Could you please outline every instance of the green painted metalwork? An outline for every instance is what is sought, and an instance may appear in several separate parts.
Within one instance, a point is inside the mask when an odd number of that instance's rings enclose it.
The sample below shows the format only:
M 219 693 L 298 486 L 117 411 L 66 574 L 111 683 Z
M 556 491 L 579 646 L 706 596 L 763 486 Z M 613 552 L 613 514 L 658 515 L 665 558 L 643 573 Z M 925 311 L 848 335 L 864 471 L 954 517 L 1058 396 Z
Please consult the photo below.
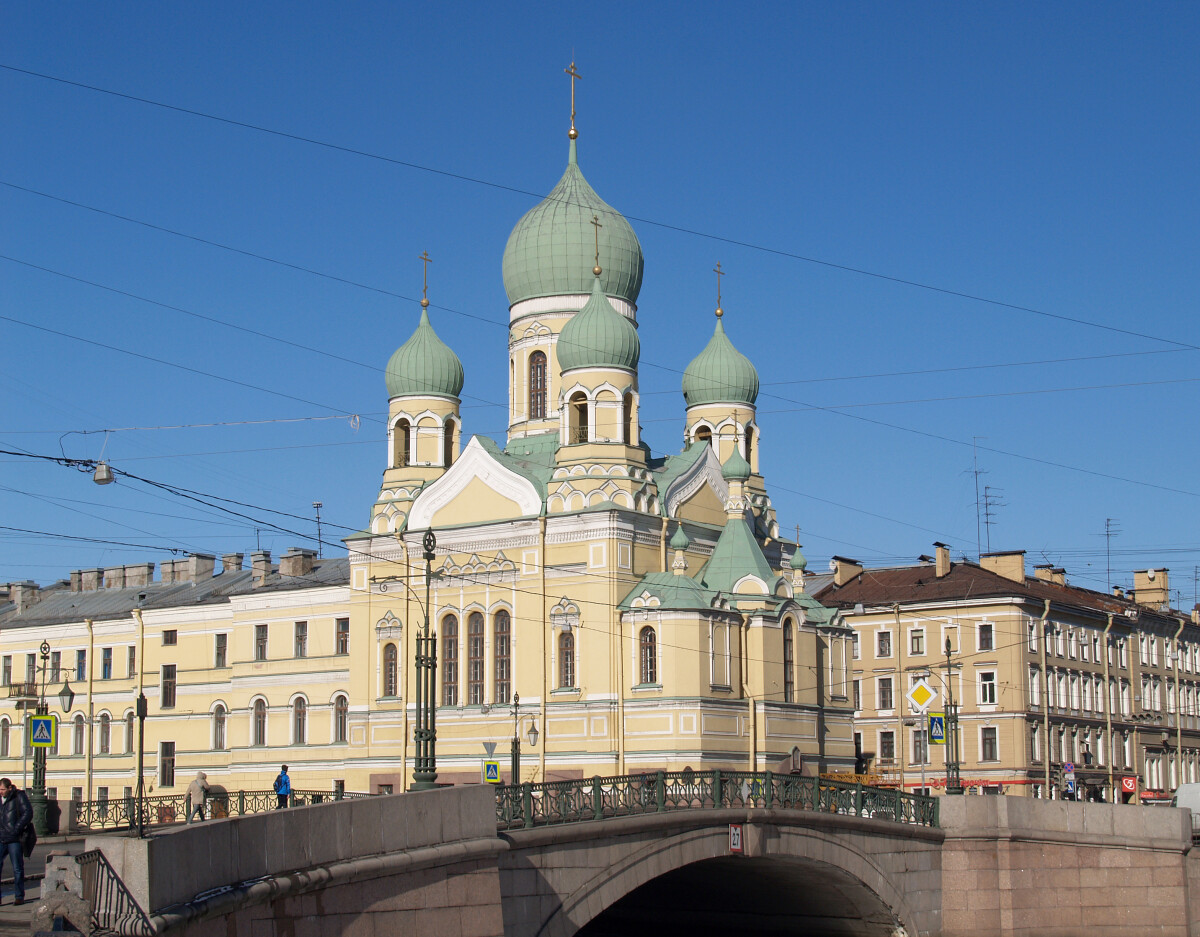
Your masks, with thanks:
M 594 821 L 612 818 L 689 809 L 784 809 L 817 811 L 931 827 L 938 827 L 938 800 L 934 797 L 840 781 L 790 775 L 715 770 L 707 772 L 686 771 L 499 786 L 497 790 L 497 825 L 502 830 Z

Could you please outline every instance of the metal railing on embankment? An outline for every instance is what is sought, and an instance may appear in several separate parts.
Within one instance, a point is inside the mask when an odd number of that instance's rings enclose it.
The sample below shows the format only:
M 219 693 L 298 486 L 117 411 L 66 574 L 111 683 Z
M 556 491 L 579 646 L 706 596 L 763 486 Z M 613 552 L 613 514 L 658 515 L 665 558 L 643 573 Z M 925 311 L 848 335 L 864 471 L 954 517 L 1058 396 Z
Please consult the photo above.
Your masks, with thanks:
M 150 937 L 153 933 L 153 927 L 146 913 L 138 904 L 100 850 L 92 850 L 73 857 L 79 868 L 82 887 L 82 897 L 89 907 L 93 935 L 122 935 L 126 937 Z
M 138 825 L 138 799 L 134 797 L 116 799 L 70 802 L 69 831 L 92 831 L 129 829 Z M 219 818 L 267 812 L 277 808 L 278 796 L 272 789 L 211 793 L 206 797 L 205 818 Z M 142 802 L 143 826 L 158 826 L 186 822 L 193 806 L 185 793 L 143 797 Z M 293 791 L 289 797 L 289 806 L 303 806 L 346 799 L 359 799 L 373 795 L 357 792 Z
M 669 772 L 502 786 L 497 787 L 497 820 L 500 830 L 601 820 L 610 818 L 691 809 L 747 808 L 808 810 L 932 827 L 938 826 L 938 800 L 934 797 L 840 781 L 792 775 L 714 770 L 706 772 Z

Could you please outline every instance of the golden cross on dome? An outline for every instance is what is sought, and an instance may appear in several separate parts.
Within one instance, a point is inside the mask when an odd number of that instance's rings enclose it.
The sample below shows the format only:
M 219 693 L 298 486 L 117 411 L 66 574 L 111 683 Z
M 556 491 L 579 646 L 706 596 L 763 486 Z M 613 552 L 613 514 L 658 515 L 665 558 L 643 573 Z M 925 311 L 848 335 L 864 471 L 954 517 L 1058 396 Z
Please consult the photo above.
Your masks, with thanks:
M 599 264 L 598 240 L 599 230 L 603 225 L 598 221 L 598 216 L 594 214 L 591 223 L 593 225 L 595 234 L 595 266 L 593 272 L 598 277 L 602 271 Z
M 570 67 L 563 71 L 571 77 L 571 123 L 569 133 L 570 139 L 574 139 L 578 136 L 575 126 L 576 109 L 575 104 L 575 80 L 583 78 L 576 70 L 575 62 L 573 60 Z
M 427 280 L 428 266 L 432 261 L 426 249 L 419 258 L 424 263 L 423 272 L 423 293 L 421 305 L 426 308 L 429 304 L 427 297 Z
M 721 277 L 727 274 L 722 270 L 720 262 L 718 260 L 713 272 L 717 273 L 718 299 L 716 314 L 719 319 L 723 314 L 722 301 Z

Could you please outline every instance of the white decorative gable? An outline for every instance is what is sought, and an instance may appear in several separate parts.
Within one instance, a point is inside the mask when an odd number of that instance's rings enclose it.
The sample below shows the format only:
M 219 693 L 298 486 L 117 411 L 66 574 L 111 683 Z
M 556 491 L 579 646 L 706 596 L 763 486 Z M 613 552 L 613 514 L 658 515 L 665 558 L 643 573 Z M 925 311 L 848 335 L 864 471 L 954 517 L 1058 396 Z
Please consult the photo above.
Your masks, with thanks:
M 421 492 L 410 510 L 408 526 L 410 530 L 418 530 L 430 526 L 436 513 L 459 497 L 470 483 L 477 479 L 502 496 L 517 503 L 521 516 L 538 516 L 541 512 L 541 498 L 532 482 L 501 464 L 481 445 L 476 437 L 472 437 L 458 460 L 438 479 Z
M 724 504 L 728 497 L 728 486 L 721 474 L 721 467 L 716 454 L 711 446 L 706 446 L 703 455 L 690 467 L 671 482 L 663 496 L 667 517 L 676 517 L 679 506 L 690 498 L 705 485 L 709 486 L 717 496 L 719 503 Z

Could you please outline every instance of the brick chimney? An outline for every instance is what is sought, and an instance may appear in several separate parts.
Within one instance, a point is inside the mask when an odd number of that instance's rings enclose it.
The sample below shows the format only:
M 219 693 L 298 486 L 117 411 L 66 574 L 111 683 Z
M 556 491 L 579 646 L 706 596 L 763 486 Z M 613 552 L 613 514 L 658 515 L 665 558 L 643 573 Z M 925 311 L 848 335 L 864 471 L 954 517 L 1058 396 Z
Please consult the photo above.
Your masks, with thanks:
M 70 571 L 70 582 L 69 591 L 77 593 L 82 591 L 82 571 L 80 570 Z
M 936 578 L 941 578 L 949 574 L 951 569 L 950 550 L 949 546 L 943 543 L 935 542 L 935 574 Z
M 1169 608 L 1169 597 L 1168 570 L 1163 568 L 1134 571 L 1134 590 L 1138 604 L 1158 610 L 1165 610 Z
M 105 568 L 103 576 L 104 588 L 111 589 L 117 589 L 124 588 L 125 584 L 125 570 L 124 566 Z
M 81 591 L 95 591 L 103 587 L 103 578 L 104 570 L 99 568 L 94 569 L 81 570 Z
M 1066 585 L 1065 567 L 1056 567 L 1050 564 L 1043 564 L 1035 567 L 1034 572 L 1035 576 L 1038 580 L 1062 586 Z
M 202 582 L 212 577 L 215 569 L 215 556 L 210 554 L 194 553 L 187 556 L 187 578 L 193 582 Z
M 230 553 L 222 556 L 222 561 L 223 573 L 235 572 L 240 571 L 243 567 L 244 553 Z
M 315 550 L 294 547 L 280 559 L 279 571 L 281 576 L 300 577 L 309 575 L 313 569 L 313 564 L 316 554 Z
M 980 559 L 980 567 L 1015 582 L 1023 584 L 1025 580 L 1024 550 L 981 554 Z
M 262 585 L 270 574 L 272 570 L 270 551 L 257 551 L 251 554 L 252 578 L 252 585 L 256 587 Z
M 8 597 L 14 603 L 16 612 L 20 614 L 39 602 L 42 598 L 39 586 L 31 581 L 7 583 Z
M 838 556 L 832 558 L 834 565 L 834 584 L 840 586 L 846 584 L 863 572 L 863 567 L 858 561 Z
M 126 587 L 143 587 L 149 584 L 153 581 L 154 563 L 129 564 L 124 567 L 125 580 Z

